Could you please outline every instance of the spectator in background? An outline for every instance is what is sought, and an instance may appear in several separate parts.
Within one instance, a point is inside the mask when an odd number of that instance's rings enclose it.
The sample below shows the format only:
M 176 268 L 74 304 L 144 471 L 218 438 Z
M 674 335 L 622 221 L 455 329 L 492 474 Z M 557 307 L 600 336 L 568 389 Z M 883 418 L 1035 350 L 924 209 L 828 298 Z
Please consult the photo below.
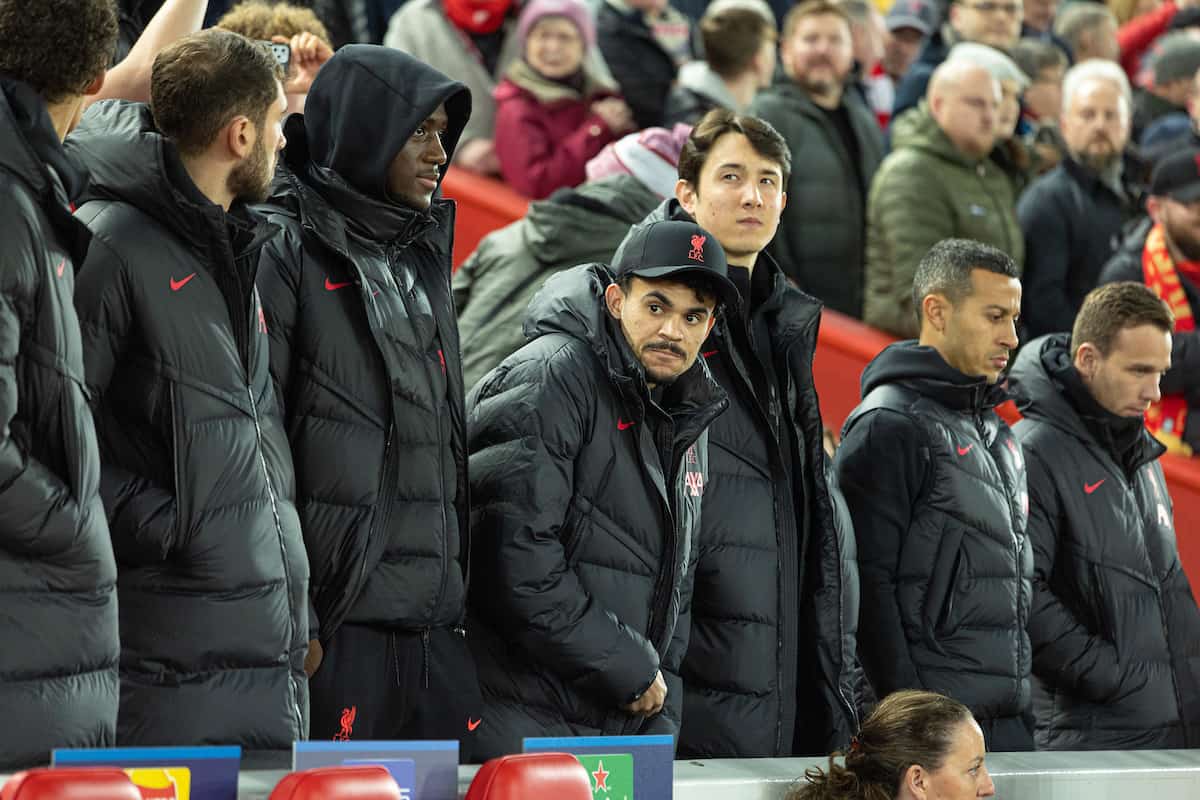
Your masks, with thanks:
M 150 107 L 118 101 L 92 107 L 66 145 L 93 173 L 89 199 L 76 213 L 92 230 L 93 240 L 78 277 L 75 300 L 83 332 L 83 361 L 102 451 L 102 487 L 119 573 L 122 690 L 117 740 L 121 745 L 236 744 L 249 749 L 285 749 L 308 735 L 306 674 L 308 562 L 293 496 L 293 462 L 270 373 L 268 337 L 254 281 L 260 251 L 272 229 L 245 204 L 265 199 L 284 138 L 280 128 L 286 104 L 277 64 L 269 50 L 234 33 L 212 29 L 180 39 L 155 58 Z
M 1097 3 L 1074 2 L 1068 4 L 1057 17 L 1054 24 L 1054 33 L 1066 43 L 1076 64 L 1093 59 L 1117 61 L 1119 54 L 1116 18 L 1108 8 Z
M 1031 38 L 1039 40 L 1047 40 L 1053 35 L 1052 30 L 1054 26 L 1059 6 L 1059 0 L 1028 0 L 1024 2 L 1021 38 Z
M 1192 88 L 1187 101 L 1187 120 L 1182 126 L 1174 125 L 1170 127 L 1182 127 L 1180 131 L 1173 133 L 1165 126 L 1153 126 L 1143 137 L 1143 145 L 1138 152 L 1151 167 L 1167 156 L 1185 149 L 1200 148 L 1200 70 L 1192 81 Z
M 472 93 L 472 114 L 455 153 L 455 165 L 481 174 L 499 175 L 500 167 L 494 144 L 496 106 L 494 91 L 512 62 L 522 57 L 522 43 L 517 35 L 517 9 L 512 0 L 408 0 L 392 18 L 384 44 L 404 51 L 449 77 L 465 84 Z M 608 83 L 611 77 L 597 48 L 590 48 L 585 69 L 601 82 Z
M 1195 314 L 1200 311 L 1200 150 L 1185 150 L 1168 157 L 1155 166 L 1146 206 L 1151 218 L 1127 237 L 1122 248 L 1102 270 L 1099 282 L 1133 281 L 1145 283 L 1170 306 L 1175 319 L 1171 364 L 1161 383 L 1162 399 L 1151 404 L 1146 416 L 1147 428 L 1174 454 L 1191 456 L 1200 446 L 1200 422 L 1191 424 L 1190 410 L 1200 408 L 1200 331 L 1196 330 Z
M 250 39 L 289 45 L 290 55 L 284 87 L 288 100 L 288 113 L 303 113 L 305 98 L 319 69 L 333 54 L 330 36 L 324 25 L 310 9 L 285 3 L 268 4 L 262 0 L 247 0 L 233 7 L 217 22 L 216 27 L 238 33 Z
M 698 25 L 704 49 L 704 59 L 688 62 L 680 68 L 678 82 L 669 93 L 664 119 L 668 125 L 682 123 L 693 125 L 709 111 L 715 108 L 724 108 L 739 113 L 744 112 L 759 91 L 771 85 L 775 73 L 777 56 L 777 31 L 773 15 L 765 3 L 760 10 L 755 7 L 726 7 L 717 13 L 706 13 Z
M 790 175 L 780 233 L 767 249 L 785 272 L 802 289 L 838 312 L 861 318 L 862 300 L 866 199 L 869 187 L 883 154 L 882 137 L 876 121 L 858 94 L 844 88 L 852 66 L 850 21 L 840 6 L 825 0 L 809 0 L 790 11 L 784 23 L 781 57 L 786 78 L 759 94 L 750 111 L 777 129 L 788 143 L 797 167 Z
M 830 755 L 828 771 L 816 767 L 806 770 L 803 784 L 788 795 L 787 800 L 912 800 L 916 798 L 950 798 L 962 800 L 995 796 L 995 787 L 985 765 L 986 751 L 983 733 L 968 708 L 957 701 L 931 692 L 908 690 L 892 693 L 882 700 L 864 721 L 840 764 Z
M 599 48 L 633 114 L 637 129 L 662 125 L 668 97 L 681 66 L 693 57 L 693 30 L 691 20 L 670 6 L 668 0 L 602 0 L 597 16 L 597 31 Z
M 464 384 L 469 388 L 525 343 L 523 320 L 529 302 L 548 276 L 582 263 L 608 263 L 631 228 L 674 192 L 679 152 L 691 128 L 680 124 L 672 130 L 653 128 L 630 134 L 607 147 L 587 164 L 588 181 L 576 189 L 561 189 L 543 201 L 533 202 L 523 218 L 487 236 L 454 274 L 453 287 L 463 354 Z
M 1146 431 L 1143 415 L 1160 397 L 1159 380 L 1170 367 L 1174 318 L 1164 301 L 1141 283 L 1123 282 L 1096 289 L 1086 297 L 1072 331 L 1031 341 L 1019 353 L 1009 379 L 1025 417 L 1014 427 L 1026 458 L 1030 499 L 1029 533 L 1034 551 L 1033 610 L 1030 620 L 1038 749 L 1077 750 L 1183 749 L 1200 741 L 1200 611 L 1180 563 L 1166 482 L 1158 459 L 1166 450 Z
M 897 87 L 896 102 L 892 117 L 893 122 L 905 111 L 917 105 L 925 95 L 933 71 L 945 60 L 953 46 L 963 41 L 980 43 L 1008 53 L 1019 40 L 1023 13 L 1022 0 L 953 0 L 950 6 L 948 21 L 930 37 L 917 60 Z
M 947 61 L 963 61 L 984 67 L 997 82 L 1001 90 L 1001 96 L 996 115 L 996 142 L 989 159 L 1003 171 L 1012 184 L 1014 197 L 1018 197 L 1035 175 L 1034 155 L 1031 139 L 1021 133 L 1020 99 L 1029 82 L 1028 78 L 1007 55 L 993 48 L 973 43 L 964 42 L 953 47 Z
M 869 103 L 882 128 L 886 129 L 890 122 L 892 110 L 895 102 L 895 89 L 916 59 L 924 42 L 937 27 L 937 10 L 931 0 L 896 0 L 884 19 L 887 34 L 884 40 L 883 56 L 872 72 L 868 81 L 868 95 Z
M 1015 261 L 993 247 L 960 238 L 939 241 L 921 261 L 911 287 L 909 307 L 918 309 L 920 338 L 887 346 L 863 371 L 861 403 L 847 419 L 836 461 L 839 480 L 853 517 L 862 588 L 859 648 L 870 682 L 879 696 L 910 687 L 942 692 L 973 708 L 991 750 L 1032 750 L 1030 615 L 1032 556 L 1026 529 L 1029 509 L 1024 462 L 1014 435 L 993 409 L 1009 398 L 1002 378 L 1018 342 L 1016 327 L 1022 292 Z
M 1152 56 L 1153 85 L 1135 90 L 1132 123 L 1132 134 L 1135 141 L 1143 142 L 1143 134 L 1148 133 L 1155 122 L 1172 114 L 1186 116 L 1188 101 L 1200 63 L 1200 39 L 1181 31 L 1166 36 L 1156 44 Z M 1186 129 L 1187 123 L 1176 123 L 1177 128 L 1172 131 L 1176 134 Z
M 1131 91 L 1123 70 L 1114 62 L 1094 60 L 1075 65 L 1068 73 L 1063 86 L 1065 111 L 1062 116 L 1062 132 L 1069 154 L 1059 166 L 1036 181 L 1018 202 L 1017 214 L 1025 239 L 1026 253 L 1023 283 L 1027 294 L 1022 319 L 1026 333 L 1030 337 L 1070 330 L 1085 296 L 1098 284 L 1100 271 L 1119 248 L 1124 224 L 1141 213 L 1140 192 L 1130 183 L 1137 178 L 1127 166 L 1125 157 L 1130 131 Z
M 313 579 L 310 647 L 324 655 L 310 681 L 313 739 L 329 739 L 342 732 L 342 709 L 355 708 L 354 735 L 363 739 L 461 739 L 464 756 L 470 758 L 472 733 L 465 722 L 482 711 L 474 667 L 463 635 L 469 515 L 462 483 L 467 461 L 464 397 L 457 334 L 448 282 L 454 232 L 452 203 L 432 198 L 471 110 L 467 88 L 399 51 L 377 46 L 347 45 L 332 58 L 314 81 L 307 114 L 287 119 L 287 144 L 266 211 L 281 231 L 264 247 L 258 278 L 271 345 L 271 365 L 295 460 L 298 503 Z
M 586 162 L 612 141 L 635 127 L 630 109 L 611 87 L 587 69 L 585 56 L 594 46 L 595 33 L 590 10 L 579 0 L 532 0 L 522 9 L 516 37 L 522 44 L 522 57 L 512 61 L 495 93 L 497 105 L 495 147 L 505 181 L 515 190 L 535 199 L 545 198 L 557 188 L 576 186 L 584 181 Z
M 882 59 L 888 34 L 882 14 L 871 0 L 838 0 L 838 4 L 850 19 L 853 64 L 848 88 L 858 93 L 863 103 L 870 107 L 870 100 L 868 80 Z
M 1027 137 L 1032 143 L 1037 171 L 1044 173 L 1052 169 L 1065 157 L 1066 149 L 1059 128 L 1059 121 L 1062 105 L 1062 82 L 1069 63 L 1068 58 L 1064 50 L 1046 41 L 1024 38 L 1013 47 L 1012 58 L 1028 79 L 1021 101 L 1022 121 L 1029 131 Z
M 0 572 L 5 576 L 0 591 L 0 703 L 6 723 L 0 733 L 0 771 L 9 772 L 48 763 L 52 749 L 114 746 L 119 690 L 117 671 L 119 655 L 116 567 L 100 492 L 99 448 L 82 376 L 81 332 L 72 299 L 77 267 L 85 261 L 90 233 L 69 211 L 84 187 L 88 174 L 63 151 L 62 141 L 81 112 L 86 94 L 99 91 L 118 36 L 117 18 L 111 0 L 0 0 L 0 329 Z
M 919 333 L 911 290 L 918 263 L 935 243 L 950 237 L 970 238 L 993 246 L 1011 255 L 1018 266 L 1023 262 L 1023 239 L 1015 215 L 1015 200 L 1010 179 L 988 158 L 995 145 L 1000 92 L 998 82 L 982 67 L 963 61 L 943 64 L 930 82 L 928 100 L 895 126 L 894 150 L 883 162 L 872 185 L 868 205 L 868 243 L 865 282 L 864 321 L 897 336 L 911 338 Z
M 720 302 L 737 303 L 720 243 L 697 225 L 679 221 L 659 221 L 640 229 L 615 262 L 615 273 L 596 263 L 553 275 L 529 306 L 526 328 L 531 340 L 478 383 L 468 398 L 472 511 L 481 535 L 473 552 L 472 642 L 487 705 L 480 731 L 483 759 L 518 750 L 523 737 L 679 733 L 682 692 L 679 670 L 690 632 L 689 617 L 703 496 L 709 479 L 708 427 L 730 402 L 699 354 Z

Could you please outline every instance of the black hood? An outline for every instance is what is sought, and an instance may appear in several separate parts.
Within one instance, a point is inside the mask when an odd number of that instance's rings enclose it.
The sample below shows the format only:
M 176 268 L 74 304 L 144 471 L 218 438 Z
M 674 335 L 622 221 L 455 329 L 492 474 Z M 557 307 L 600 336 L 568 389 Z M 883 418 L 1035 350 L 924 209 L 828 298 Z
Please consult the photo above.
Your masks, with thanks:
M 86 186 L 87 174 L 66 153 L 46 109 L 43 99 L 30 85 L 0 75 L 0 130 L 8 129 L 3 136 L 6 146 L 0 154 L 0 164 L 19 175 L 40 195 L 45 195 L 51 188 L 47 173 L 49 167 L 58 178 L 68 202 L 76 202 Z
M 418 127 L 443 103 L 449 120 L 443 143 L 449 160 L 441 169 L 443 177 L 471 111 L 471 96 L 467 87 L 398 49 L 358 44 L 344 46 L 321 68 L 307 96 L 302 123 L 307 155 L 316 166 L 335 172 L 358 191 L 371 198 L 388 200 L 387 179 L 389 165 Z M 289 164 L 294 164 L 294 158 L 284 151 Z M 289 129 L 295 131 L 297 124 L 289 122 Z
M 963 411 L 980 411 L 993 408 L 1009 399 L 1005 383 L 989 384 L 985 378 L 965 375 L 948 364 L 935 348 L 918 344 L 915 339 L 889 344 L 864 370 L 861 381 L 861 393 L 864 398 L 876 387 L 893 383 L 902 384 L 954 410 Z
M 1086 442 L 1095 440 L 1128 472 L 1130 473 L 1167 451 L 1145 428 L 1141 418 L 1126 418 L 1113 414 L 1101 406 L 1091 394 L 1074 366 L 1070 350 L 1070 333 L 1059 333 L 1041 337 L 1026 344 L 1017 357 L 1011 372 L 1010 387 L 1024 416 L 1056 427 Z

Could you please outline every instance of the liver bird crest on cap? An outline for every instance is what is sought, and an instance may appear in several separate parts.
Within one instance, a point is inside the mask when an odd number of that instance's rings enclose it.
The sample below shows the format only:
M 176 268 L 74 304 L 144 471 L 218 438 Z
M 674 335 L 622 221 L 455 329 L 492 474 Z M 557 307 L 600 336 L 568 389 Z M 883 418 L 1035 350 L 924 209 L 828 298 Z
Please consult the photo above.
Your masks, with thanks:
M 689 253 L 688 257 L 693 260 L 704 263 L 703 247 L 707 237 L 703 235 L 692 235 L 691 240 L 692 249 Z

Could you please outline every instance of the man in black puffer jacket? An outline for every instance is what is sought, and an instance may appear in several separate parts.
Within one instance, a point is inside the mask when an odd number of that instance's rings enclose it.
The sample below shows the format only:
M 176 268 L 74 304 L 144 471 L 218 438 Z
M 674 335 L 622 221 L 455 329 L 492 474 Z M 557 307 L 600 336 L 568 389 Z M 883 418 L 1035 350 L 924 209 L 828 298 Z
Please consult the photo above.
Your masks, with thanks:
M 765 757 L 826 753 L 846 747 L 858 728 L 859 709 L 867 703 L 865 678 L 857 656 L 858 580 L 853 533 L 844 502 L 831 479 L 812 371 L 821 304 L 795 288 L 764 248 L 778 228 L 790 166 L 789 144 L 767 122 L 719 109 L 703 117 L 681 152 L 678 198 L 664 203 L 646 219 L 697 220 L 721 242 L 742 301 L 716 324 L 701 350 L 715 378 L 729 395 L 730 407 L 710 428 L 709 473 L 698 553 L 689 648 L 683 664 L 684 699 L 679 751 L 682 757 Z
M 525 332 L 532 341 L 483 378 L 470 395 L 471 473 L 477 552 L 470 608 L 482 624 L 471 634 L 487 711 L 480 744 L 483 757 L 520 750 L 522 737 L 678 733 L 680 713 L 679 664 L 687 645 L 689 604 L 708 453 L 706 428 L 729 403 L 697 354 L 713 324 L 716 302 L 735 297 L 720 244 L 693 223 L 662 221 L 641 229 L 616 263 L 616 278 L 601 265 L 585 265 L 553 276 L 531 303 Z
M 273 231 L 242 202 L 265 197 L 281 140 L 280 121 L 286 103 L 270 51 L 236 34 L 212 29 L 177 41 L 155 58 L 150 106 L 114 101 L 93 105 L 67 145 L 93 172 L 92 198 L 78 212 L 95 235 L 76 288 L 87 382 L 97 420 L 103 463 L 101 488 L 119 568 L 122 689 L 117 741 L 128 745 L 238 744 L 247 749 L 284 749 L 307 734 L 305 677 L 307 565 L 293 493 L 292 461 L 270 378 L 269 343 L 254 281 L 260 248 Z
M 1018 358 L 1010 380 L 1025 418 L 1015 428 L 1027 459 L 1031 508 L 1029 530 L 1034 552 L 1033 612 L 1030 620 L 1037 744 L 1041 749 L 1080 750 L 1176 749 L 1200 746 L 1200 613 L 1179 559 L 1169 497 L 1158 457 L 1166 450 L 1146 429 L 1142 415 L 1160 397 L 1159 382 L 1171 361 L 1173 317 L 1165 304 L 1146 286 L 1125 281 L 1105 286 L 1087 295 L 1071 334 L 1055 334 L 1027 344 Z
M 79 1 L 68 18 L 49 0 L 0 0 L 0 248 L 0 488 L 0 705 L 5 721 L 0 733 L 0 773 L 47 763 L 54 747 L 110 747 L 114 742 L 118 695 L 117 665 L 119 654 L 115 564 L 100 495 L 99 452 L 85 390 L 79 326 L 72 303 L 75 269 L 88 250 L 90 234 L 69 212 L 84 186 L 87 175 L 63 152 L 62 139 L 87 93 L 98 91 L 118 30 L 110 0 Z
M 943 693 L 971 707 L 991 751 L 1032 750 L 1029 625 L 1033 558 L 1026 532 L 1028 504 L 1024 463 L 1015 437 L 993 409 L 1008 397 L 1000 378 L 1017 343 L 1015 324 L 1022 295 L 1013 259 L 996 249 L 970 240 L 948 239 L 934 246 L 919 264 L 913 290 L 914 306 L 919 309 L 920 340 L 891 344 L 862 373 L 863 400 L 846 422 L 835 465 L 854 520 L 862 584 L 860 654 L 878 696 L 910 687 Z
M 304 116 L 292 115 L 285 126 L 288 142 L 268 210 L 283 232 L 265 247 L 259 278 L 272 348 L 272 367 L 296 462 L 298 500 L 312 572 L 313 636 L 325 657 L 310 681 L 314 740 L 345 734 L 364 739 L 466 738 L 480 711 L 475 673 L 463 634 L 468 533 L 466 424 L 460 350 L 450 287 L 454 203 L 432 198 L 470 113 L 471 96 L 465 87 L 397 49 L 348 44 L 322 67 L 309 93 Z M 354 714 L 352 727 L 342 730 L 345 710 Z M 366 129 L 381 107 L 393 109 Z

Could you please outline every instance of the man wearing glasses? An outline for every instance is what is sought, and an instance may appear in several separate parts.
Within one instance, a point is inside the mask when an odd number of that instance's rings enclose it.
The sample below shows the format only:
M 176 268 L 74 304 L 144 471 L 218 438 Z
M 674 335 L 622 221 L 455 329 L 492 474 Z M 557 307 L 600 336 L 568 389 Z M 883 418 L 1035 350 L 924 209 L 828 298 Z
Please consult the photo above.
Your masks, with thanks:
M 917 60 L 897 86 L 892 121 L 916 105 L 925 95 L 933 71 L 945 61 L 951 48 L 959 42 L 973 42 L 989 46 L 1007 53 L 1019 40 L 1023 15 L 1023 0 L 957 0 L 950 5 L 947 22 L 930 37 Z

